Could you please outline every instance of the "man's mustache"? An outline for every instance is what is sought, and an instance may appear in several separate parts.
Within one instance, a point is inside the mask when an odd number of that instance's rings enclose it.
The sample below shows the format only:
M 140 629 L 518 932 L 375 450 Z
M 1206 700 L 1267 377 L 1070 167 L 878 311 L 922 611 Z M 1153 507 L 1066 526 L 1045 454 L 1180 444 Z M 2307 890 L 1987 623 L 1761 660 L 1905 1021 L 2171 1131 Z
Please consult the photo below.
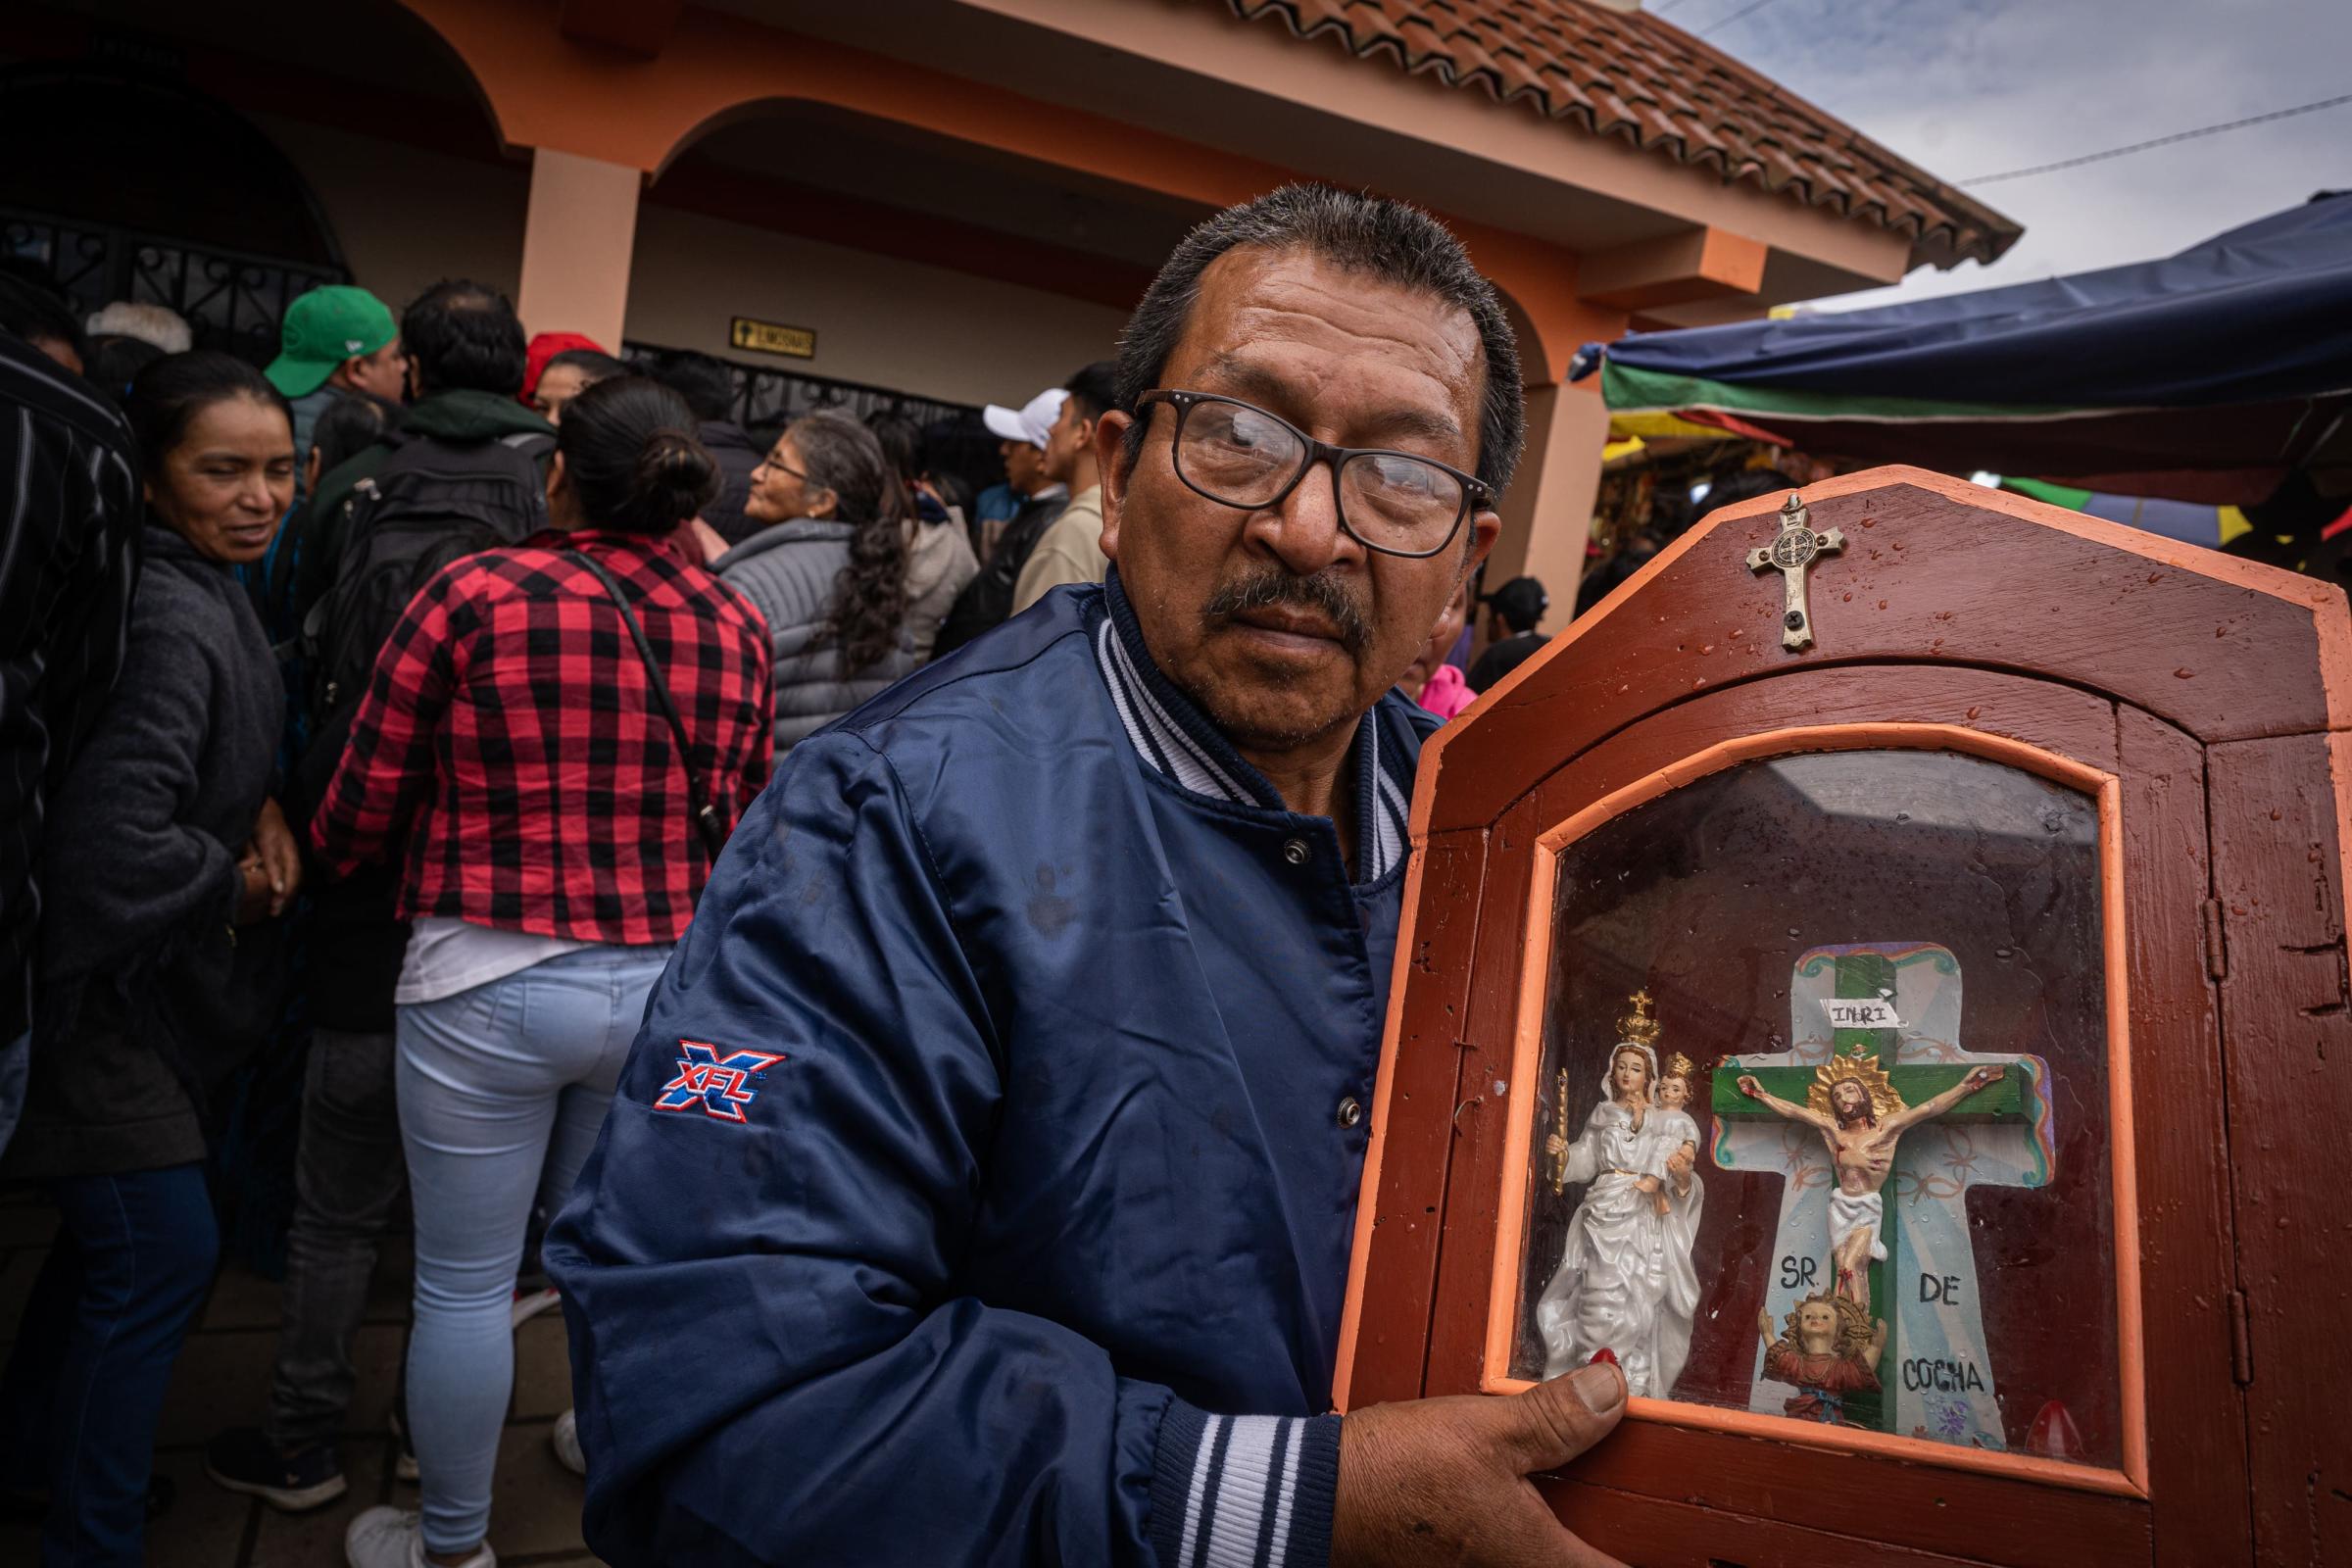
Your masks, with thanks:
M 1318 612 L 1331 624 L 1343 645 L 1351 653 L 1361 653 L 1370 640 L 1371 626 L 1365 610 L 1333 573 L 1325 571 L 1303 576 L 1276 568 L 1219 586 L 1202 607 L 1203 616 L 1212 621 L 1224 620 L 1254 611 L 1272 608 L 1298 609 Z

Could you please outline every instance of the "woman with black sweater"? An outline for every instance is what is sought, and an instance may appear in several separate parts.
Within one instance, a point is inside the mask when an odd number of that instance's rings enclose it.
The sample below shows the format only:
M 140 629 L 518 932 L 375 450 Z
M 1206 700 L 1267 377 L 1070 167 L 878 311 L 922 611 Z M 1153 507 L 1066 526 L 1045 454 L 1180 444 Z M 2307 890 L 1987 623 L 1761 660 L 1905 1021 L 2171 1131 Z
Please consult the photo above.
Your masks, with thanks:
M 0 1474 L 13 1489 L 45 1480 L 44 1562 L 140 1564 L 155 1429 L 171 1369 L 212 1278 L 219 1238 L 204 1176 L 217 1091 L 265 1040 L 277 1009 L 275 922 L 296 890 L 300 857 L 270 792 L 284 699 L 270 646 L 232 568 L 263 557 L 291 502 L 296 459 L 285 402 L 256 370 L 226 354 L 202 351 L 158 359 L 134 378 L 126 408 L 141 452 L 148 521 L 122 673 L 56 802 L 44 838 L 44 897 L 28 1103 L 0 1174 L 46 1183 L 63 1215 L 58 1239 L 34 1287 L 0 1390 Z

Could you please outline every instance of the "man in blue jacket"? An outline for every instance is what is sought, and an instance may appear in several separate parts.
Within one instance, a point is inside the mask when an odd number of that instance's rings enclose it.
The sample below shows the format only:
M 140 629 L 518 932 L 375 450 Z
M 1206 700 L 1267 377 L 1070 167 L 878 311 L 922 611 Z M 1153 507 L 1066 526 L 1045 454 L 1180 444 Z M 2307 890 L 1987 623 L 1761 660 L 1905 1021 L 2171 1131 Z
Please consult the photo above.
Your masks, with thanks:
M 1623 1380 L 1602 1364 L 1511 1398 L 1434 1399 L 1326 1416 L 1406 857 L 1406 809 L 1428 715 L 1390 690 L 1499 528 L 1494 510 L 1523 440 L 1518 362 L 1497 297 L 1440 224 L 1401 204 L 1297 185 L 1211 218 L 1177 248 L 1123 337 L 1116 408 L 1098 421 L 1109 581 L 1054 591 L 1036 608 L 800 745 L 741 824 L 653 1002 L 599 1145 L 545 1249 L 569 1317 L 591 1545 L 614 1564 L 1607 1562 L 1559 1528 L 1524 1477 L 1580 1453 L 1622 1413 Z

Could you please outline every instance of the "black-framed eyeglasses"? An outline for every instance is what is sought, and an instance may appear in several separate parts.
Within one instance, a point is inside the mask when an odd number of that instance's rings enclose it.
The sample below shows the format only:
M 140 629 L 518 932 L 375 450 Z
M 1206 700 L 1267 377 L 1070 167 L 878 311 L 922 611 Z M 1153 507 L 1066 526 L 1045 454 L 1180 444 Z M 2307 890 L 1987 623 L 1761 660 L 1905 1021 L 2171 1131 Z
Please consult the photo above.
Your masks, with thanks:
M 1138 415 L 1160 402 L 1174 408 L 1173 466 L 1179 480 L 1200 495 L 1223 505 L 1253 512 L 1280 506 L 1315 466 L 1328 466 L 1333 471 L 1339 527 L 1372 551 L 1406 558 L 1428 558 L 1446 549 L 1475 506 L 1492 505 L 1494 489 L 1472 475 L 1430 458 L 1393 450 L 1345 448 L 1318 441 L 1273 414 L 1232 397 L 1161 388 L 1136 398 Z

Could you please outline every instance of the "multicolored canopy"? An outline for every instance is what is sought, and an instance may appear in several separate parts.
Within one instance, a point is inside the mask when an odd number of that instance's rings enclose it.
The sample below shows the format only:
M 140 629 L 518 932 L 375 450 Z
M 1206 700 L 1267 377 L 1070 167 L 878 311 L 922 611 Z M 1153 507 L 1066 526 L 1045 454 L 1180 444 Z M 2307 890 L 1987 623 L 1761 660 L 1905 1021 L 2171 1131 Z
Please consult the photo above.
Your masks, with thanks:
M 2002 488 L 2055 505 L 2208 548 L 2223 548 L 2253 526 L 2239 508 L 2100 492 L 2026 478 L 2004 477 L 1999 481 Z
M 2053 477 L 2092 490 L 2226 505 L 2260 502 L 2298 467 L 2352 482 L 2352 192 L 2331 192 L 2156 262 L 1876 309 L 1630 336 L 1585 347 L 1572 373 L 1580 379 L 1599 369 L 1604 397 L 1621 433 L 1706 426 L 1844 459 Z

